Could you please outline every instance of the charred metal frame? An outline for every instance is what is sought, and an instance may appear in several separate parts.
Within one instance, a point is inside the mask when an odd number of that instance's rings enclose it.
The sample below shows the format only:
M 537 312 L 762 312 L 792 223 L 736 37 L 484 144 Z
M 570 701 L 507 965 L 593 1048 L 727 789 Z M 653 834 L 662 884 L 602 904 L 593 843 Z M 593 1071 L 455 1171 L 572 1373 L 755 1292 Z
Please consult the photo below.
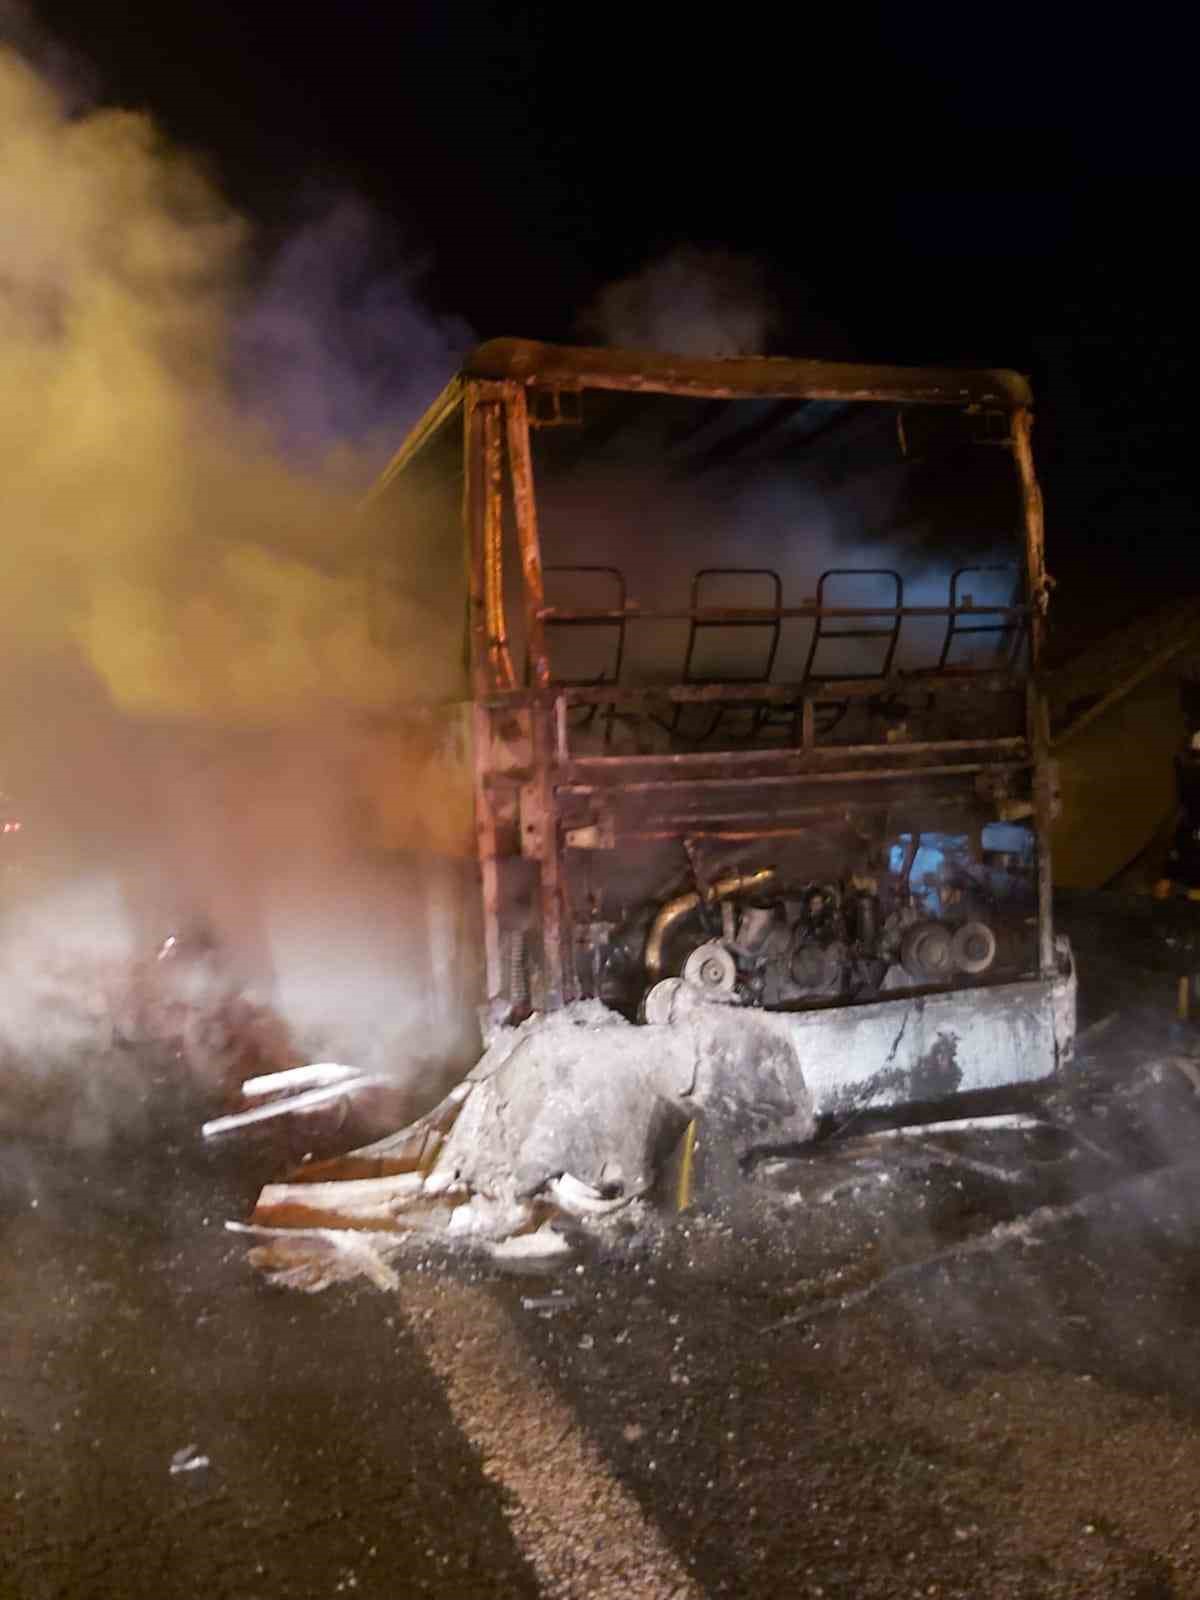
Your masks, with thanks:
M 572 912 L 565 902 L 564 851 L 614 847 L 620 798 L 653 792 L 677 802 L 677 811 L 632 838 L 681 838 L 702 822 L 707 838 L 746 840 L 794 835 L 844 796 L 890 793 L 918 778 L 993 782 L 1000 794 L 1016 772 L 1029 774 L 1038 867 L 1038 962 L 1043 980 L 1056 972 L 1049 850 L 1052 792 L 1048 722 L 1038 677 L 1050 583 L 1045 571 L 1043 517 L 1031 446 L 1031 395 L 1017 373 L 912 369 L 769 359 L 706 361 L 498 341 L 477 350 L 398 452 L 375 492 L 384 490 L 435 434 L 461 414 L 474 723 L 474 785 L 489 997 L 499 1002 L 524 981 L 533 1007 L 552 1010 L 575 998 Z M 595 610 L 546 606 L 530 429 L 560 417 L 589 388 L 719 399 L 834 400 L 983 409 L 1005 413 L 1023 501 L 1025 603 L 977 606 L 954 593 L 946 605 L 828 606 L 822 602 L 756 608 L 699 606 L 646 612 L 631 604 Z M 805 676 L 799 683 L 753 683 L 753 700 L 794 714 L 794 739 L 788 748 L 577 756 L 571 749 L 567 715 L 572 707 L 607 707 L 609 717 L 702 703 L 716 710 L 747 700 L 748 680 L 678 683 L 656 688 L 554 682 L 547 646 L 548 625 L 680 620 L 697 627 L 723 624 L 778 626 L 789 617 L 814 621 L 810 669 L 819 639 L 859 628 L 886 641 L 887 661 L 879 677 Z M 913 687 L 914 675 L 894 671 L 898 630 L 908 617 L 945 617 L 948 631 L 938 668 L 919 674 L 921 688 L 952 695 L 1024 690 L 1026 728 L 1021 736 L 833 746 L 820 743 L 817 707 Z M 1004 670 L 960 670 L 945 665 L 954 634 L 983 627 L 1025 634 L 1027 664 L 1015 647 Z M 520 557 L 528 682 L 517 683 L 505 620 L 504 550 L 506 504 Z M 512 925 L 512 868 L 520 861 L 526 868 L 523 892 L 533 911 L 524 928 Z M 597 805 L 597 817 L 580 824 L 580 803 Z M 514 796 L 519 802 L 519 837 L 513 837 Z

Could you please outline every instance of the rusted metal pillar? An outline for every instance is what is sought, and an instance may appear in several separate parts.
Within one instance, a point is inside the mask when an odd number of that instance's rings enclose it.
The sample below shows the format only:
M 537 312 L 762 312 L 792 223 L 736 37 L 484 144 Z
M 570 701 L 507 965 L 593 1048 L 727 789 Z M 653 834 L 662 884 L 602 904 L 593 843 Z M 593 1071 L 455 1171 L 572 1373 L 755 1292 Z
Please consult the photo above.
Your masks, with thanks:
M 546 634 L 542 612 L 544 605 L 544 588 L 531 455 L 528 408 L 525 390 L 520 384 L 506 384 L 504 388 L 508 447 L 516 528 L 522 568 L 525 604 L 526 652 L 530 667 L 530 684 L 535 689 L 546 689 L 550 683 L 550 670 L 546 646 Z
M 539 861 L 540 881 L 541 969 L 536 982 L 535 1002 L 540 1010 L 557 1010 L 568 996 L 568 978 L 563 957 L 563 930 L 561 864 L 553 772 L 556 756 L 555 713 L 543 615 L 544 589 L 531 453 L 528 409 L 525 389 L 519 384 L 505 384 L 508 454 L 518 543 L 521 557 L 525 601 L 526 647 L 532 692 L 529 709 L 532 747 L 532 780 L 527 789 L 526 835 Z
M 1023 406 L 1012 413 L 1011 436 L 1022 491 L 1026 544 L 1027 601 L 1030 608 L 1031 663 L 1035 671 L 1039 668 L 1044 640 L 1050 585 L 1045 566 L 1043 501 L 1036 476 L 1031 443 L 1032 412 Z
M 486 780 L 491 758 L 490 714 L 480 703 L 490 688 L 495 669 L 486 598 L 486 544 L 491 486 L 488 480 L 485 439 L 488 416 L 498 441 L 499 427 L 496 403 L 479 405 L 474 384 L 468 388 L 464 410 L 464 463 L 463 516 L 469 597 L 471 678 L 474 701 L 472 721 L 472 759 L 477 857 L 481 880 L 487 996 L 491 1000 L 501 995 L 504 983 L 499 918 L 499 895 L 496 818 Z
M 464 537 L 464 551 L 468 584 L 470 671 L 473 697 L 477 701 L 486 694 L 489 686 L 487 669 L 488 645 L 485 597 L 484 538 L 485 501 L 483 445 L 483 416 L 478 401 L 476 384 L 467 388 L 463 410 L 463 462 L 464 466 L 462 510 Z
M 1033 764 L 1033 798 L 1037 851 L 1039 966 L 1043 978 L 1056 974 L 1053 917 L 1050 832 L 1052 823 L 1053 773 L 1050 746 L 1048 706 L 1040 678 L 1050 587 L 1045 568 L 1043 501 L 1036 476 L 1031 443 L 1032 413 L 1026 406 L 1012 412 L 1011 437 L 1023 498 L 1026 557 L 1026 595 L 1029 612 L 1030 679 L 1027 701 L 1027 731 Z
M 503 454 L 501 404 L 498 399 L 481 403 L 483 472 L 483 592 L 488 664 L 492 689 L 508 690 L 516 686 L 510 650 L 504 602 L 503 531 Z

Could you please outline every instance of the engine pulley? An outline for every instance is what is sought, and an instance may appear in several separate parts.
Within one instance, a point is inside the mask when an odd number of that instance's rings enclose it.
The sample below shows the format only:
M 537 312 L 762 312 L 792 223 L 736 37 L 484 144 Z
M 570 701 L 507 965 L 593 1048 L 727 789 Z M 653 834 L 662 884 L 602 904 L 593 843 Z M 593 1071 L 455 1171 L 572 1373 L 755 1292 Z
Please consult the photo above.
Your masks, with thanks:
M 709 999 L 734 998 L 737 980 L 737 969 L 733 955 L 720 940 L 710 940 L 696 947 L 687 958 L 682 973 L 684 980 L 697 988 Z
M 949 979 L 955 970 L 951 931 L 944 924 L 933 921 L 923 921 L 912 924 L 905 932 L 900 947 L 900 963 L 909 976 L 920 982 L 940 982 Z
M 979 975 L 989 970 L 995 961 L 997 953 L 997 941 L 994 931 L 986 924 L 979 921 L 969 921 L 955 930 L 951 943 L 952 958 L 957 969 L 967 975 Z

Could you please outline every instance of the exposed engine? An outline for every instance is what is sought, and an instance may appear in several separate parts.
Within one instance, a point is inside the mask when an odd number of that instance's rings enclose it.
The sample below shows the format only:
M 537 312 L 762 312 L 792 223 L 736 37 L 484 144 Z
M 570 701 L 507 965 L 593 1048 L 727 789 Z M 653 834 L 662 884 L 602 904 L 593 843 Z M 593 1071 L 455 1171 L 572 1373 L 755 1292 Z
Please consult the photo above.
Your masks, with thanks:
M 610 951 L 601 990 L 610 1003 L 630 1004 L 634 987 L 644 999 L 663 978 L 682 978 L 708 996 L 778 1010 L 867 999 L 880 992 L 907 987 L 962 986 L 1012 975 L 1032 967 L 1033 870 L 1025 830 L 1006 829 L 1008 849 L 969 850 L 966 838 L 940 834 L 904 836 L 884 853 L 882 872 L 856 873 L 839 880 L 787 881 L 776 867 L 726 872 L 643 911 Z

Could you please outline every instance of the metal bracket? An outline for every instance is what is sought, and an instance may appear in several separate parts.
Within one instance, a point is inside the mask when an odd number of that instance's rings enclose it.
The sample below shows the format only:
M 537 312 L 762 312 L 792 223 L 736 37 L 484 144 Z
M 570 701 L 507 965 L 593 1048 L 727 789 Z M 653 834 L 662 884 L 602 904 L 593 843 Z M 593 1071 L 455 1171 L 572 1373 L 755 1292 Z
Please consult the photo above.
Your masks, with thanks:
M 579 426 L 582 422 L 582 389 L 577 387 L 535 385 L 529 388 L 529 421 L 532 428 L 540 428 L 564 426 Z
M 566 829 L 564 833 L 565 848 L 579 850 L 610 850 L 615 848 L 615 832 L 611 815 L 607 815 L 589 824 Z

